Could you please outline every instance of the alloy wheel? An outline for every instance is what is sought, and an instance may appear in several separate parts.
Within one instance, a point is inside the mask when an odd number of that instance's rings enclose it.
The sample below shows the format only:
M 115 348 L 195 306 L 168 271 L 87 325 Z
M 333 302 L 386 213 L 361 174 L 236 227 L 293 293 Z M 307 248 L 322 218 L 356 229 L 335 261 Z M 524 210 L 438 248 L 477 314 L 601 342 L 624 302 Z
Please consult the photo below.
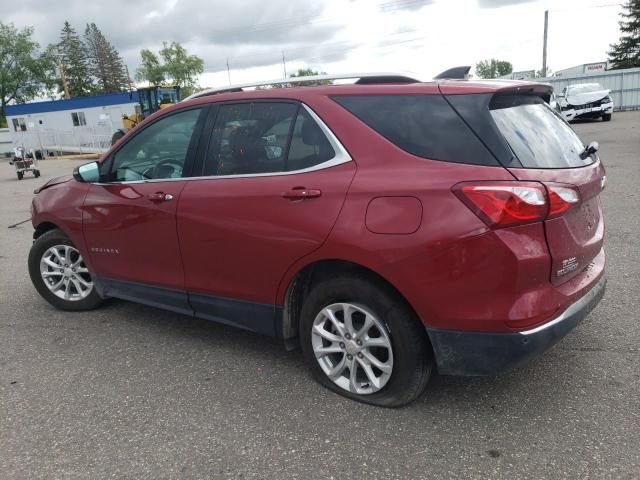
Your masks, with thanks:
M 40 266 L 40 272 L 42 279 L 49 290 L 58 297 L 67 301 L 78 301 L 87 297 L 92 291 L 94 286 L 89 272 L 82 257 L 77 249 L 68 245 L 56 245 L 47 249 L 41 257 Z
M 350 392 L 363 395 L 375 393 L 384 387 L 390 379 L 393 369 L 393 351 L 389 335 L 385 326 L 378 317 L 362 306 L 350 303 L 336 303 L 323 308 L 314 320 L 311 333 L 313 350 L 317 361 L 322 370 L 336 385 Z

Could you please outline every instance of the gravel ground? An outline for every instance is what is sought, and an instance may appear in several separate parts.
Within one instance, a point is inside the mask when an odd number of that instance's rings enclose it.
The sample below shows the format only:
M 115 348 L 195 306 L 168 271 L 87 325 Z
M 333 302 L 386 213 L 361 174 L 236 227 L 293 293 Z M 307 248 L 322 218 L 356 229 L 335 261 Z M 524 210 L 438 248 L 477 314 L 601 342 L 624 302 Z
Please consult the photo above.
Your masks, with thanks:
M 299 352 L 286 352 L 277 341 L 219 325 L 117 300 L 92 313 L 66 313 L 54 310 L 37 295 L 28 278 L 26 260 L 32 233 L 29 222 L 12 230 L 5 227 L 28 217 L 32 190 L 51 177 L 69 172 L 79 161 L 41 161 L 42 178 L 17 181 L 11 165 L 0 165 L 0 479 L 64 478 L 208 478 L 212 479 L 475 478 L 640 478 L 640 281 L 639 242 L 640 112 L 615 114 L 611 123 L 596 122 L 574 125 L 584 141 L 599 140 L 609 182 L 604 194 L 607 225 L 608 292 L 598 307 L 572 334 L 529 366 L 495 378 L 434 378 L 425 396 L 406 408 L 391 410 L 362 405 L 339 397 L 311 381 Z

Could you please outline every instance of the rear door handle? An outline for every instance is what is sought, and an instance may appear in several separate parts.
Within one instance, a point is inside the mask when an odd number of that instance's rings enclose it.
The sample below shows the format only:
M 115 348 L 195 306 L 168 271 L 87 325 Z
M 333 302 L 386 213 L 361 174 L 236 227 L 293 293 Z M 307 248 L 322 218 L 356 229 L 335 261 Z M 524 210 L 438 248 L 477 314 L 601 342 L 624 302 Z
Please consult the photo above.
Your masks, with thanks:
M 157 193 L 152 193 L 147 195 L 148 199 L 154 202 L 170 201 L 173 199 L 173 195 L 169 194 L 165 194 L 164 192 L 155 192 Z
M 302 187 L 296 187 L 285 192 L 281 195 L 285 198 L 295 200 L 309 198 L 313 198 L 321 196 L 321 190 L 317 189 L 309 189 Z

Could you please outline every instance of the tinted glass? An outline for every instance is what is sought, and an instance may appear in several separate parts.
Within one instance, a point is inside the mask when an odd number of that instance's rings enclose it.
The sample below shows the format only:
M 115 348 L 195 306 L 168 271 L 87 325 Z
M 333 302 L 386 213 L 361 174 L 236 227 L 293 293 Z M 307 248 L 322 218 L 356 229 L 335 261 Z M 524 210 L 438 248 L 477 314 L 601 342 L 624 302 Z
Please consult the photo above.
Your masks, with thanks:
M 214 127 L 205 164 L 204 175 L 235 175 L 261 173 L 280 172 L 285 170 L 286 149 L 292 124 L 298 110 L 298 105 L 291 103 L 265 102 L 228 104 L 220 106 Z
M 343 96 L 333 97 L 334 100 L 359 118 L 369 126 L 405 151 L 424 158 L 462 163 L 485 165 L 498 165 L 496 160 L 461 119 L 441 95 L 392 95 L 366 96 Z
M 117 151 L 113 160 L 109 177 L 109 181 L 130 181 L 152 179 L 179 178 L 182 174 L 191 137 L 200 113 L 200 109 L 191 109 L 162 118 L 140 132 Z
M 596 161 L 593 157 L 588 157 L 584 160 L 579 157 L 585 147 L 570 126 L 538 96 L 508 95 L 495 96 L 490 106 L 493 119 L 515 155 L 525 168 L 568 168 L 584 166 Z
M 305 109 L 301 108 L 299 112 L 294 126 L 286 167 L 286 171 L 294 171 L 312 167 L 325 162 L 331 159 L 335 156 L 335 152 L 324 133 L 321 129 Z

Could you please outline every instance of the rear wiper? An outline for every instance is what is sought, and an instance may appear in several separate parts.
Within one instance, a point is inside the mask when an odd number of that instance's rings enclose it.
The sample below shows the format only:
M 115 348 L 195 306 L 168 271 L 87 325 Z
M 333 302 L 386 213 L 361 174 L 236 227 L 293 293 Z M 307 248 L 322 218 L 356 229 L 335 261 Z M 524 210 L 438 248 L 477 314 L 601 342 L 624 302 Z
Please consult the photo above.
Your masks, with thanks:
M 589 144 L 579 155 L 582 160 L 584 160 L 595 153 L 599 150 L 599 146 L 598 142 L 594 141 L 590 143 Z

